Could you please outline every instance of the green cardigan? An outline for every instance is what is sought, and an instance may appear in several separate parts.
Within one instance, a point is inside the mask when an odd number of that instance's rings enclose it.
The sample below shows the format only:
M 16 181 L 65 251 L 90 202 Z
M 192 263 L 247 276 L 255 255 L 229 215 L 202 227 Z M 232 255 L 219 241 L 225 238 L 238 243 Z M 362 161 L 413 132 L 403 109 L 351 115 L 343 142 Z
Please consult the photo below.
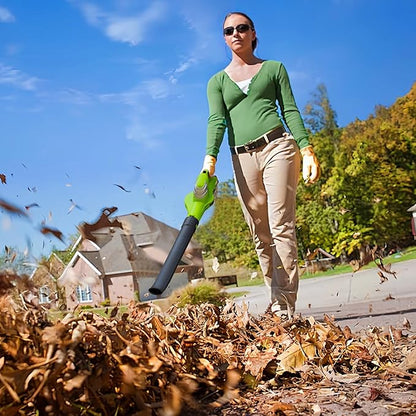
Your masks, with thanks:
M 244 144 L 283 124 L 279 115 L 276 102 L 278 102 L 282 118 L 301 149 L 309 145 L 307 132 L 294 98 L 286 69 L 281 62 L 268 60 L 264 61 L 258 73 L 253 77 L 247 94 L 243 93 L 236 83 L 230 79 L 224 70 L 217 73 L 209 80 L 207 88 L 207 95 L 209 107 L 209 114 L 207 132 L 207 143 L 206 154 L 217 157 L 224 135 L 225 129 L 227 128 L 229 146 L 236 146 Z

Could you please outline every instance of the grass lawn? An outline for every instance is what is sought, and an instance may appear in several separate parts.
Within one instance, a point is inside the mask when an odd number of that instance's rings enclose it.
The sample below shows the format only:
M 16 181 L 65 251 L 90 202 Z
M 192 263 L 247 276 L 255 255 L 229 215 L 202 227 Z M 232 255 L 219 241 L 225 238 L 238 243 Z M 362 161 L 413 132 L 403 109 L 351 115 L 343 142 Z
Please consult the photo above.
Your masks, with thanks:
M 389 263 L 393 264 L 399 262 L 414 259 L 416 259 L 416 246 L 405 249 L 401 252 L 397 252 L 382 259 L 385 265 Z M 352 273 L 352 267 L 347 264 L 342 265 L 336 265 L 333 269 L 321 272 L 313 273 L 306 273 L 302 274 L 301 279 L 313 278 L 315 277 L 336 275 L 346 273 Z M 360 269 L 361 270 L 369 269 L 377 267 L 376 263 L 372 260 L 370 263 Z

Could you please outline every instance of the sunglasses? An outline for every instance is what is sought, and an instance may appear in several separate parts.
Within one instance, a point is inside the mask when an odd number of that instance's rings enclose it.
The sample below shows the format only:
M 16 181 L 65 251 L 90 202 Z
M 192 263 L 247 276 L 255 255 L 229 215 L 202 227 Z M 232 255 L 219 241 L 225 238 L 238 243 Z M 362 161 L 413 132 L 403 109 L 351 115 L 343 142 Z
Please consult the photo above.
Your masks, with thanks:
M 231 26 L 223 29 L 223 33 L 225 36 L 229 36 L 233 35 L 235 29 L 239 33 L 244 33 L 248 31 L 249 29 L 253 29 L 252 28 L 250 25 L 246 24 L 240 24 L 235 27 Z

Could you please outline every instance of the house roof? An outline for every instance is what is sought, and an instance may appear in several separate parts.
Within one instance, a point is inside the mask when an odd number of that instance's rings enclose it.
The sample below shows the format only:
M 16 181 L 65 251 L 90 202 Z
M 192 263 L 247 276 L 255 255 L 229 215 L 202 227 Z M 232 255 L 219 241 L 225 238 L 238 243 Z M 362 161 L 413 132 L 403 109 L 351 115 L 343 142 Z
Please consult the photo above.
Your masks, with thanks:
M 48 259 L 39 263 L 37 267 L 33 272 L 30 278 L 38 283 L 42 284 L 46 282 L 50 279 L 56 280 L 60 276 L 64 269 L 65 265 L 61 259 L 53 252 L 52 252 Z
M 79 253 L 83 256 L 102 274 L 104 271 L 99 251 L 79 251 Z
M 163 223 L 141 212 L 137 212 L 116 217 L 110 221 L 110 225 L 91 231 L 99 250 L 89 251 L 84 250 L 80 253 L 104 275 L 120 274 L 124 273 L 157 274 L 165 260 L 179 232 L 178 230 Z M 193 256 L 193 252 L 201 247 L 195 242 L 191 240 L 182 259 L 182 264 L 199 264 L 201 259 Z M 123 226 L 112 227 L 111 221 L 116 221 Z
M 416 204 L 414 205 L 407 210 L 407 212 L 416 212 Z
M 335 260 L 335 256 L 334 256 L 321 248 L 316 248 L 315 250 L 306 256 L 307 261 L 308 260 L 312 260 L 321 255 L 325 258 L 329 260 Z

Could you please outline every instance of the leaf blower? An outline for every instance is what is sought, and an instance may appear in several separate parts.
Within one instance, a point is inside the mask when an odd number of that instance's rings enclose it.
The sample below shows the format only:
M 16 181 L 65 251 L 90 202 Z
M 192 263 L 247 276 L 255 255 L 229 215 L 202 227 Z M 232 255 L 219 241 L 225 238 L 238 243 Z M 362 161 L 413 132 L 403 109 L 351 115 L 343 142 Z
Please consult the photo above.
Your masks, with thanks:
M 218 181 L 216 176 L 210 177 L 208 171 L 204 170 L 198 176 L 193 191 L 186 195 L 184 202 L 188 215 L 185 219 L 182 225 L 179 233 L 158 276 L 153 285 L 149 290 L 150 294 L 160 295 L 164 292 L 170 282 L 181 259 L 205 211 L 213 204 L 215 192 Z

